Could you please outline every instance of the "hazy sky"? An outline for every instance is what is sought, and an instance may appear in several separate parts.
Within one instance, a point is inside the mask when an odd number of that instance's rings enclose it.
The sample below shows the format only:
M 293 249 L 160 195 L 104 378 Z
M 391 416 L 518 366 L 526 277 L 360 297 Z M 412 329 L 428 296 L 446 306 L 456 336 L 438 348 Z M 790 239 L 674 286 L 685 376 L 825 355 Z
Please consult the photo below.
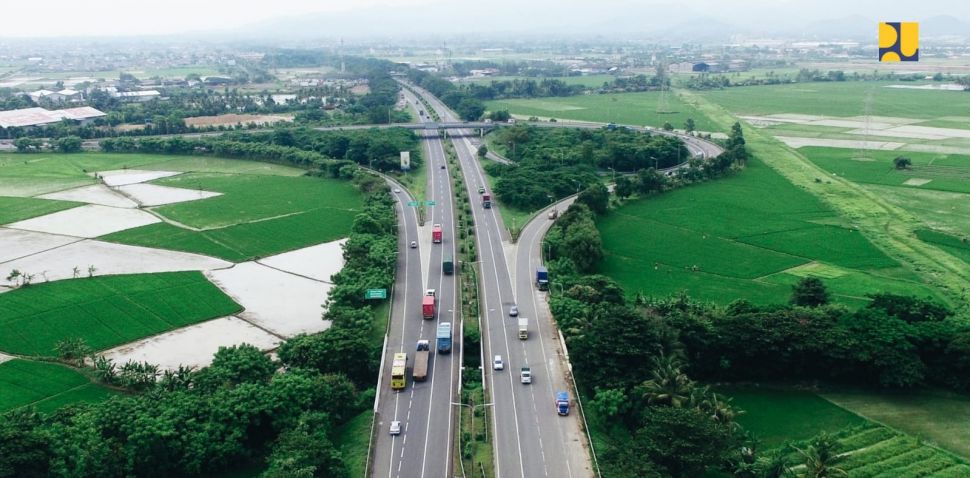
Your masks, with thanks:
M 626 23 L 643 17 L 644 25 L 655 25 L 669 15 L 671 21 L 682 21 L 684 14 L 710 17 L 722 22 L 743 27 L 776 24 L 797 25 L 801 22 L 842 18 L 856 14 L 875 20 L 918 20 L 937 15 L 950 15 L 970 22 L 970 3 L 963 0 L 731 0 L 595 0 L 326 0 L 276 0 L 261 2 L 217 0 L 168 0 L 160 2 L 141 2 L 102 0 L 45 0 L 37 3 L 21 1 L 1 2 L 0 9 L 3 19 L 0 37 L 103 36 L 158 34 L 228 30 L 278 17 L 298 17 L 314 13 L 361 11 L 362 15 L 388 16 L 362 27 L 352 26 L 358 33 L 404 31 L 408 27 L 422 31 L 433 30 L 446 31 L 475 29 L 479 32 L 502 31 L 503 27 L 526 28 L 533 24 L 538 28 L 575 27 L 590 18 L 621 18 L 625 10 L 635 13 L 635 18 L 623 18 Z M 393 22 L 396 16 L 421 15 L 425 12 L 439 15 L 439 23 L 433 28 L 419 21 Z

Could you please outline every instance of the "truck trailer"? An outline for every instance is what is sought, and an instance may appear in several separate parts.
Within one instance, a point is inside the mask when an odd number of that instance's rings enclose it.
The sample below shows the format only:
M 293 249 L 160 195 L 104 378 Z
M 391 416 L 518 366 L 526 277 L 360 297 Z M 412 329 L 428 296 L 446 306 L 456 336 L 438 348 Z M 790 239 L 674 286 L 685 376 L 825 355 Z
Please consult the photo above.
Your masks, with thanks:
M 430 345 L 428 340 L 418 340 L 416 348 L 416 352 L 412 375 L 414 381 L 425 381 L 427 377 L 427 373 L 430 353 Z
M 488 209 L 492 208 L 491 207 L 491 195 L 489 194 L 483 194 L 482 197 L 482 202 L 483 208 Z
M 528 318 L 518 318 L 518 337 L 520 340 L 524 340 L 528 339 L 529 332 L 528 331 Z
M 433 243 L 442 243 L 442 226 L 439 224 L 434 224 L 432 230 L 432 239 Z

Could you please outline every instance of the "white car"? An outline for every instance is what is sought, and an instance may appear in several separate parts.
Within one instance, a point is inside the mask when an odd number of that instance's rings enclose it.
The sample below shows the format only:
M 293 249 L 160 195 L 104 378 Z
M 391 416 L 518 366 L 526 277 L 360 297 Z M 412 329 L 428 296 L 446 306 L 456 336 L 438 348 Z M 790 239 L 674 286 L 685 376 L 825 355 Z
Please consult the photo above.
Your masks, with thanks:
M 410 248 L 414 249 L 417 248 L 417 244 L 416 241 L 411 241 L 410 244 Z
M 394 191 L 394 193 L 401 193 L 401 189 L 397 188 L 395 188 Z
M 401 433 L 401 422 L 396 420 L 391 422 L 389 431 L 391 436 L 392 435 L 400 435 Z
M 501 355 L 495 355 L 493 362 L 493 369 L 496 370 L 504 370 L 504 363 Z
M 518 310 L 517 305 L 513 305 L 510 307 L 509 312 L 509 316 L 513 317 L 517 317 L 518 315 Z

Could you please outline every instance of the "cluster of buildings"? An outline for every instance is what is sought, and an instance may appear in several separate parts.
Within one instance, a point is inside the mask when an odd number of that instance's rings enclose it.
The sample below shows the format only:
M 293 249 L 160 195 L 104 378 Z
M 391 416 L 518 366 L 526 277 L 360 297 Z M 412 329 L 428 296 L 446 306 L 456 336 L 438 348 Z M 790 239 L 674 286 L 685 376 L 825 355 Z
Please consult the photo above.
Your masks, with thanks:
M 67 120 L 74 121 L 81 125 L 87 125 L 93 123 L 96 119 L 106 117 L 105 113 L 94 108 L 85 106 L 81 107 L 56 110 L 50 110 L 38 107 L 4 111 L 0 111 L 0 129 L 15 128 L 27 128 L 48 125 Z

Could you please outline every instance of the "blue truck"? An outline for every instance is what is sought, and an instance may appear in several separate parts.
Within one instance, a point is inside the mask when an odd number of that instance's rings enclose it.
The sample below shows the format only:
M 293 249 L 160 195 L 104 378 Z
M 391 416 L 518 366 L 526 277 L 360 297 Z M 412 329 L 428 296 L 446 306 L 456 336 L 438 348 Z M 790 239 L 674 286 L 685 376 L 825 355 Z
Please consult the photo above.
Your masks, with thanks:
M 555 404 L 557 411 L 558 415 L 563 416 L 567 416 L 569 413 L 569 400 L 568 393 L 564 391 L 559 391 L 556 395 Z
M 543 266 L 538 266 L 536 272 L 536 285 L 539 290 L 548 290 L 549 284 L 548 277 L 548 273 L 547 269 Z
M 451 323 L 446 322 L 438 325 L 436 337 L 437 339 L 437 351 L 440 353 L 450 353 L 452 345 L 452 330 Z

